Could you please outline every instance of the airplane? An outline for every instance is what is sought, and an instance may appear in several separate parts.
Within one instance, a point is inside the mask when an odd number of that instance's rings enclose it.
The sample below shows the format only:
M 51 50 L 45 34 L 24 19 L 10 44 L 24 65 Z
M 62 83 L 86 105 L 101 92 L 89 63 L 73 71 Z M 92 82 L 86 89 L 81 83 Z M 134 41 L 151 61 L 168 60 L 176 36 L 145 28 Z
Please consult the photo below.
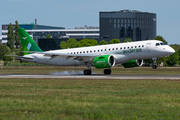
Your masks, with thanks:
M 19 28 L 18 30 L 22 45 L 24 54 L 23 56 L 18 56 L 10 55 L 13 57 L 17 57 L 17 59 L 24 61 L 37 63 L 58 66 L 87 66 L 87 69 L 83 70 L 85 75 L 90 75 L 92 74 L 91 67 L 93 66 L 96 68 L 104 68 L 104 74 L 106 75 L 110 75 L 111 73 L 111 68 L 117 64 L 122 64 L 125 68 L 142 66 L 143 62 L 143 59 L 148 59 L 153 58 L 154 62 L 159 57 L 167 56 L 175 53 L 174 49 L 162 42 L 157 40 L 151 40 L 121 43 L 116 44 L 100 45 L 88 47 L 75 48 L 56 50 L 46 51 L 42 51 L 39 47 L 29 35 L 23 28 Z M 153 69 L 157 68 L 158 67 L 154 64 L 152 65 Z

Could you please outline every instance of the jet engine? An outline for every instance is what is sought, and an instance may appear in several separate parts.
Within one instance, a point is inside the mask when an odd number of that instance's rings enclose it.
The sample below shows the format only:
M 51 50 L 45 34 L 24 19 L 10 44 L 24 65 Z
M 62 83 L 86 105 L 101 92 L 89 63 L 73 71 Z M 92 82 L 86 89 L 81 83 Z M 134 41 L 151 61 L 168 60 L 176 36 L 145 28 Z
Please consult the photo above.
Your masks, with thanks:
M 113 55 L 104 55 L 96 57 L 93 59 L 93 65 L 97 68 L 106 68 L 113 67 L 115 64 L 115 59 Z
M 143 59 L 138 59 L 140 60 L 132 60 L 122 64 L 125 68 L 138 67 L 143 65 Z

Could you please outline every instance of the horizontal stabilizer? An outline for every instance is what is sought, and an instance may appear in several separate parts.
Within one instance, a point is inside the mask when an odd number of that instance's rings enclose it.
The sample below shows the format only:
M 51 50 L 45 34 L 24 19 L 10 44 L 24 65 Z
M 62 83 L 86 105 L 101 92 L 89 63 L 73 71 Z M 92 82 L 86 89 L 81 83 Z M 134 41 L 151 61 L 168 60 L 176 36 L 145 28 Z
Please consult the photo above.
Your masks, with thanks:
M 34 57 L 30 56 L 23 56 L 11 55 L 7 55 L 5 56 L 16 57 L 18 59 L 34 59 Z

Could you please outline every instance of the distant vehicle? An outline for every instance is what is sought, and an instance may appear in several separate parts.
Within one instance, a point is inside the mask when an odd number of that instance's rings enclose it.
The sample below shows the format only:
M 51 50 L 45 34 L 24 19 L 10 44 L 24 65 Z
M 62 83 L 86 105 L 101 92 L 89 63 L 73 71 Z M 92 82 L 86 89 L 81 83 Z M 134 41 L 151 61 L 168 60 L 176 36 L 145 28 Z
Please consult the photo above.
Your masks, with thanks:
M 156 40 L 151 40 L 135 42 L 123 43 L 115 44 L 103 45 L 87 47 L 76 48 L 57 50 L 46 51 L 42 51 L 34 41 L 29 35 L 23 28 L 19 28 L 18 30 L 20 37 L 24 53 L 24 56 L 14 56 L 12 57 L 17 57 L 17 59 L 21 59 L 23 61 L 33 62 L 43 64 L 61 66 L 78 66 L 82 65 L 87 66 L 88 69 L 84 70 L 84 74 L 87 75 L 91 75 L 92 71 L 91 70 L 91 66 L 95 66 L 95 68 L 105 68 L 104 72 L 105 76 L 111 74 L 111 67 L 112 67 L 117 64 L 121 64 L 125 67 L 137 67 L 142 66 L 143 62 L 143 58 L 144 59 L 154 58 L 153 60 L 157 60 L 155 58 L 170 55 L 174 53 L 175 53 L 174 49 L 160 41 Z M 157 67 L 154 63 L 153 67 L 154 69 Z

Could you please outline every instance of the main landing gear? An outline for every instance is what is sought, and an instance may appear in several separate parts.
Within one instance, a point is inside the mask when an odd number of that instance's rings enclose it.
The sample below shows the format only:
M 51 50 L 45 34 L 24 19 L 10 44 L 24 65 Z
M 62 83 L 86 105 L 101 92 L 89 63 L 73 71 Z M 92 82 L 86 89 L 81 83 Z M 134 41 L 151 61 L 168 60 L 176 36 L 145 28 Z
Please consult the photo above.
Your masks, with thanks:
M 151 59 L 153 60 L 152 68 L 155 69 L 157 68 L 156 62 L 157 58 L 156 57 Z
M 105 69 L 104 72 L 105 75 L 110 75 L 111 73 L 111 69 Z
M 91 69 L 88 69 L 84 70 L 84 75 L 91 75 L 92 73 Z
M 92 73 L 91 69 L 85 69 L 84 71 L 84 75 L 91 75 Z M 105 69 L 104 72 L 105 75 L 110 75 L 111 73 L 111 69 Z
M 84 75 L 91 75 L 92 73 L 91 69 L 91 65 L 92 64 L 88 63 L 86 65 L 88 69 L 85 69 L 84 71 Z M 105 75 L 110 75 L 111 73 L 111 68 L 107 69 L 105 69 L 104 72 Z

